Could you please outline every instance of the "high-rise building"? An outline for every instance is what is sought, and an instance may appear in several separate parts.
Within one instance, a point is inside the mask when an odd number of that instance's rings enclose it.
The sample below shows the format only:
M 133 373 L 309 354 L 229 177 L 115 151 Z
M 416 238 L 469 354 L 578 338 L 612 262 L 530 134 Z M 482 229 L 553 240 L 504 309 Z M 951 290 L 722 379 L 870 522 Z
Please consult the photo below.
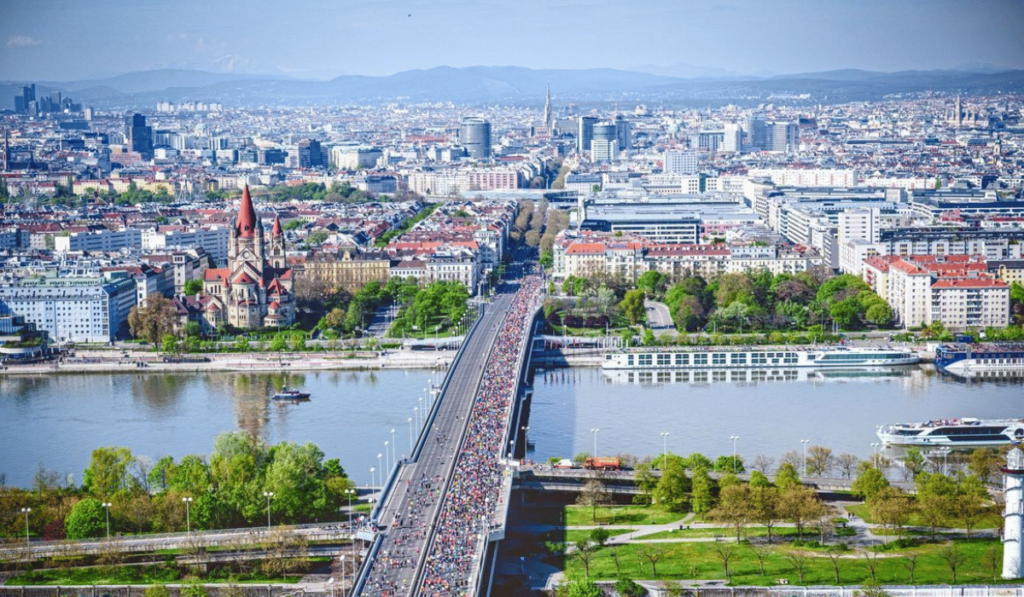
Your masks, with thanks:
M 799 147 L 799 128 L 796 123 L 786 122 L 774 122 L 769 125 L 768 146 L 764 148 L 770 151 L 785 152 L 796 152 Z
M 548 134 L 552 134 L 554 129 L 554 117 L 551 103 L 550 84 L 548 84 L 547 89 L 545 106 L 544 111 L 544 124 L 545 130 Z
M 631 123 L 625 119 L 621 114 L 615 117 L 616 135 L 618 143 L 618 149 L 621 151 L 627 151 L 631 145 Z
M 731 152 L 742 152 L 742 129 L 740 125 L 736 123 L 726 123 L 724 127 L 724 138 L 721 150 Z
M 747 118 L 743 129 L 747 139 L 747 144 L 755 151 L 766 150 L 768 147 L 768 134 L 767 123 L 762 116 L 752 115 Z
M 299 168 L 313 168 L 323 166 L 321 143 L 313 139 L 306 139 L 298 143 L 298 164 Z
M 491 123 L 479 117 L 466 117 L 461 120 L 460 127 L 460 143 L 466 150 L 469 157 L 479 159 L 485 159 L 491 157 Z
M 593 135 L 594 125 L 598 122 L 598 118 L 589 116 L 580 116 L 578 120 L 577 143 L 577 151 L 580 153 L 590 150 Z
M 146 125 L 146 121 L 145 116 L 137 113 L 133 115 L 128 123 L 128 144 L 131 151 L 137 152 L 142 156 L 144 160 L 149 160 L 153 159 L 153 148 L 154 148 L 152 127 Z

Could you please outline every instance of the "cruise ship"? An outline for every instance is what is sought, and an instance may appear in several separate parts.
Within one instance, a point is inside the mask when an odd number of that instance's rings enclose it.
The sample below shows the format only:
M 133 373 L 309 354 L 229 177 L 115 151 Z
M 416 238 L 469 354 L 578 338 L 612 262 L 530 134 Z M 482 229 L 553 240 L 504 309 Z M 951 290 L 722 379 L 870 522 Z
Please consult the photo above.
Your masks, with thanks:
M 974 447 L 997 446 L 1012 442 L 1024 441 L 1024 418 L 1016 419 L 992 419 L 962 418 L 927 421 L 923 423 L 906 423 L 879 427 L 877 434 L 883 444 L 901 446 L 934 447 Z
M 987 344 L 945 344 L 938 347 L 935 353 L 935 365 L 938 370 L 965 377 L 1018 376 L 1024 372 L 1024 343 L 991 343 Z
M 655 385 L 676 384 L 708 385 L 718 383 L 728 383 L 741 385 L 771 382 L 799 382 L 822 383 L 833 381 L 876 381 L 880 379 L 906 377 L 910 375 L 913 366 L 898 367 L 894 366 L 878 367 L 838 368 L 834 369 L 794 368 L 762 369 L 739 368 L 710 370 L 704 369 L 605 369 L 602 373 L 608 382 L 615 384 Z
M 835 348 L 765 349 L 722 349 L 666 351 L 644 351 L 608 353 L 601 367 L 606 370 L 625 369 L 657 370 L 668 369 L 786 369 L 808 367 L 820 369 L 829 368 L 895 366 L 917 364 L 921 356 L 910 350 L 890 348 L 859 348 L 837 347 Z

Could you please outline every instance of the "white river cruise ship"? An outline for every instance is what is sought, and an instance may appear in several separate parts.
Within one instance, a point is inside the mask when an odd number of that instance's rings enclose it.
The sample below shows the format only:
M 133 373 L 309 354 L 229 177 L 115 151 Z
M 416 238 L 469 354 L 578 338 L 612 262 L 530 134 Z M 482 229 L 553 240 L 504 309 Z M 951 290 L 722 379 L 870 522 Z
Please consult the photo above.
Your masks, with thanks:
M 656 351 L 644 350 L 611 353 L 606 355 L 601 368 L 608 370 L 623 369 L 721 369 L 725 368 L 766 369 L 810 367 L 815 368 L 868 367 L 911 365 L 920 362 L 920 356 L 913 351 L 893 348 L 838 348 L 762 349 L 700 349 Z

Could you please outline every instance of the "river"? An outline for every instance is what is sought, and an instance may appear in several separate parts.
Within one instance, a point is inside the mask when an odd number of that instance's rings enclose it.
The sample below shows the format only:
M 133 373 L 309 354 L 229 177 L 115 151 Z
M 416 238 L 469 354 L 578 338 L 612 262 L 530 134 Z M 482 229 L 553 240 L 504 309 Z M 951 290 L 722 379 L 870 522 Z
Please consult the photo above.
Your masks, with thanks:
M 154 374 L 63 374 L 51 376 L 0 378 L 0 470 L 10 485 L 29 487 L 38 466 L 72 477 L 78 484 L 94 447 L 127 445 L 135 455 L 155 460 L 165 455 L 210 454 L 216 434 L 244 428 L 269 442 L 314 442 L 331 458 L 338 458 L 357 483 L 368 484 L 387 440 L 399 458 L 409 450 L 409 421 L 428 400 L 423 389 L 439 377 L 427 370 L 386 370 L 371 372 Z M 733 452 L 732 436 L 737 436 L 736 449 L 748 462 L 759 453 L 778 459 L 787 451 L 802 449 L 801 439 L 864 458 L 871 454 L 877 424 L 938 418 L 1024 416 L 1024 385 L 1018 382 L 956 382 L 915 366 L 884 377 L 824 377 L 803 372 L 790 381 L 715 381 L 667 379 L 617 380 L 594 368 L 558 369 L 536 373 L 528 436 L 533 460 L 592 451 L 596 428 L 599 454 L 655 455 L 663 450 L 686 454 L 697 451 L 713 457 Z M 284 383 L 313 393 L 310 402 L 278 405 L 267 397 Z

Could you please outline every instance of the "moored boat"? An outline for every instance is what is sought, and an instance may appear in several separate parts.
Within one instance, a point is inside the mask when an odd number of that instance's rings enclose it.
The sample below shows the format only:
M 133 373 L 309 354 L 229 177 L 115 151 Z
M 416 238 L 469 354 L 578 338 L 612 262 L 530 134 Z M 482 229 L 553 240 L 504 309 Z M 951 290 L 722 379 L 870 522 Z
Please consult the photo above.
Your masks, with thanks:
M 935 365 L 938 370 L 966 377 L 983 377 L 979 373 L 1000 374 L 1008 376 L 1024 373 L 1024 343 L 991 343 L 979 344 L 969 343 L 945 344 L 938 347 L 935 353 Z
M 902 446 L 937 447 L 974 447 L 997 446 L 1013 442 L 1024 441 L 1024 418 L 1014 419 L 993 419 L 961 418 L 935 420 L 919 423 L 904 423 L 878 427 L 877 434 L 883 444 Z
M 711 369 L 715 370 L 732 368 L 751 369 L 769 369 L 809 367 L 818 368 L 895 366 L 917 364 L 921 357 L 911 350 L 892 348 L 866 348 L 837 347 L 833 348 L 798 348 L 698 349 L 663 351 L 630 351 L 606 354 L 602 369 Z
M 296 389 L 284 386 L 281 391 L 272 394 L 271 398 L 275 400 L 286 401 L 306 401 L 310 399 L 310 392 L 303 392 Z

